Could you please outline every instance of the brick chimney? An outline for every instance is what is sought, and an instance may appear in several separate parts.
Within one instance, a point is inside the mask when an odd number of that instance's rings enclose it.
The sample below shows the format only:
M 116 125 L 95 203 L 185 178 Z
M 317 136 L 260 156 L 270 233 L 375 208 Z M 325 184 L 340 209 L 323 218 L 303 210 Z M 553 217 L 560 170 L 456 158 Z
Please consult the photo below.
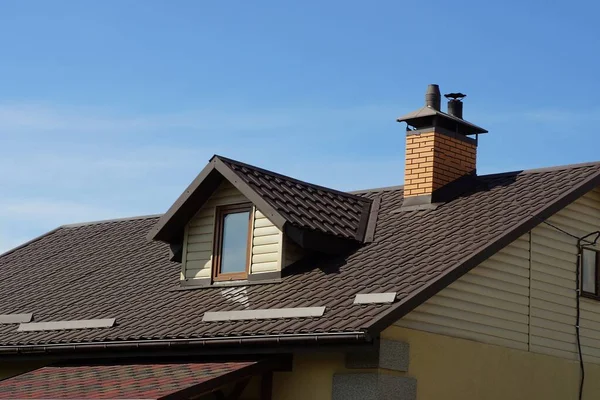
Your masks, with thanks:
M 448 113 L 440 112 L 441 97 L 438 85 L 432 84 L 428 86 L 425 98 L 425 106 L 398 119 L 398 122 L 407 122 L 407 128 L 404 197 L 404 206 L 428 204 L 440 201 L 438 194 L 440 189 L 462 177 L 476 174 L 476 153 L 478 135 L 488 131 L 462 119 L 463 104 L 462 100 L 466 95 L 459 93 L 452 93 L 445 95 L 449 100 L 448 105 Z

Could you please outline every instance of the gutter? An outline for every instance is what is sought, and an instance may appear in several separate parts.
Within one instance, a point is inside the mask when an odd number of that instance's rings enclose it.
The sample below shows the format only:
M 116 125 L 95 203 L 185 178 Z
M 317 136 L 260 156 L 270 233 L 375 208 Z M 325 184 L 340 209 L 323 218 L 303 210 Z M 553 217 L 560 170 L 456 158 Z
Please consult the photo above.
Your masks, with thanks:
M 312 334 L 268 335 L 243 336 L 222 338 L 153 340 L 121 341 L 114 341 L 93 343 L 89 342 L 71 343 L 62 343 L 42 345 L 28 345 L 0 346 L 0 356 L 23 354 L 51 354 L 84 351 L 94 351 L 115 350 L 120 352 L 124 351 L 159 350 L 171 349 L 171 350 L 195 348 L 213 349 L 218 348 L 230 348 L 243 346 L 254 347 L 282 346 L 287 345 L 303 345 L 354 344 L 371 342 L 371 338 L 365 331 Z

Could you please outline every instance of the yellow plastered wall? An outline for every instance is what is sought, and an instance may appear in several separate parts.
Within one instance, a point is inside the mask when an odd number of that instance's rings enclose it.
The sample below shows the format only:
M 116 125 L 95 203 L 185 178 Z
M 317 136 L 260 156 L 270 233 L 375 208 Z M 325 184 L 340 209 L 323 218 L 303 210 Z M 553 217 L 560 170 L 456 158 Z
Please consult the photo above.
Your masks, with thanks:
M 537 399 L 554 400 L 576 400 L 578 396 L 579 374 L 579 364 L 572 360 L 456 338 L 409 329 L 391 326 L 382 333 L 383 338 L 407 342 L 410 346 L 410 359 L 408 375 L 417 379 L 417 400 L 455 400 L 476 399 L 499 400 Z M 588 363 L 586 367 L 586 384 L 584 390 L 584 399 L 600 399 L 600 365 Z
M 367 371 L 375 372 L 378 370 L 345 369 L 344 353 L 315 353 L 311 354 L 295 354 L 293 361 L 293 370 L 290 372 L 278 372 L 274 373 L 273 385 L 273 400 L 331 400 L 332 392 L 333 377 L 335 373 L 344 373 L 348 372 L 355 373 Z

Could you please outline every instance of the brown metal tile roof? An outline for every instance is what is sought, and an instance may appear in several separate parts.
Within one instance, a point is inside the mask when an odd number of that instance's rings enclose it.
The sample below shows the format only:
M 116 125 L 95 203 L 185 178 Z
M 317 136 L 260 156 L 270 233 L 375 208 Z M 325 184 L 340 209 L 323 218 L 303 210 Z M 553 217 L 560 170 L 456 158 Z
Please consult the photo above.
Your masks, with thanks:
M 355 195 L 326 188 L 301 181 L 233 160 L 218 156 L 222 161 L 234 171 L 236 175 L 252 188 L 286 219 L 293 225 L 302 228 L 306 228 L 346 238 L 357 239 L 364 229 L 371 203 L 368 199 Z
M 281 283 L 178 291 L 173 290 L 178 284 L 180 264 L 169 261 L 168 245 L 148 241 L 144 237 L 157 221 L 156 217 L 59 228 L 21 248 L 0 256 L 0 314 L 33 313 L 35 321 L 104 318 L 117 318 L 113 328 L 39 332 L 17 332 L 16 324 L 0 324 L 0 345 L 10 345 L 185 338 L 210 338 L 232 336 L 368 331 L 374 334 L 402 316 L 501 248 L 600 183 L 600 163 L 542 170 L 499 174 L 478 177 L 469 191 L 435 209 L 412 211 L 402 211 L 402 188 L 378 189 L 359 193 L 366 199 L 380 198 L 380 206 L 373 242 L 364 244 L 348 255 L 302 261 L 285 269 Z M 218 322 L 202 322 L 203 312 L 211 311 L 294 307 L 327 306 L 324 316 L 319 318 Z M 397 292 L 397 301 L 392 304 L 353 305 L 356 293 Z
M 0 399 L 134 399 L 151 399 L 190 398 L 183 394 L 198 395 L 232 381 L 252 375 L 251 367 L 258 365 L 255 361 L 238 362 L 177 363 L 145 364 L 132 364 L 53 366 L 44 367 L 0 382 Z
M 277 226 L 284 232 L 286 225 L 362 242 L 365 234 L 371 203 L 367 198 L 315 185 L 220 156 L 215 155 L 204 169 L 153 228 L 148 237 L 152 239 L 173 243 L 181 240 L 184 225 L 199 209 L 208 196 L 223 179 L 227 179 Z

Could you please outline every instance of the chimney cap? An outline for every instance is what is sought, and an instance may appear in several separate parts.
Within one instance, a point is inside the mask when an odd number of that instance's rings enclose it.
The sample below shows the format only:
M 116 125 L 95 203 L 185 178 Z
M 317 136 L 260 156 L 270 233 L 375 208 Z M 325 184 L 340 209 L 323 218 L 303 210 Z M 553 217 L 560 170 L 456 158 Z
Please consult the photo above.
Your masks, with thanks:
M 443 96 L 450 100 L 458 100 L 460 101 L 468 95 L 459 92 L 455 93 L 454 92 L 452 93 L 448 93 Z

